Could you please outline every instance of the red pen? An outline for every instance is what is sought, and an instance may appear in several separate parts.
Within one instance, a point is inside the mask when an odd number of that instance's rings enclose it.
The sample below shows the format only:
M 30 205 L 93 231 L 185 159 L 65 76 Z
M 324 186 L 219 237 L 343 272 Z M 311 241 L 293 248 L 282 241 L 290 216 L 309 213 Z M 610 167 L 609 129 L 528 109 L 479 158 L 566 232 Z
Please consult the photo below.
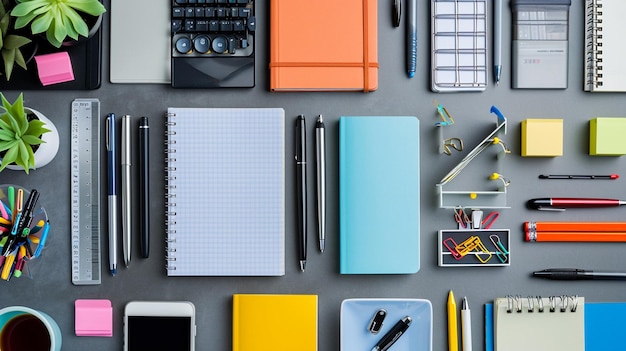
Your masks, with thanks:
M 531 209 L 540 210 L 554 210 L 561 211 L 567 208 L 584 208 L 607 207 L 614 207 L 626 204 L 626 201 L 615 199 L 589 198 L 535 198 L 537 199 L 532 199 L 527 202 L 527 207 Z

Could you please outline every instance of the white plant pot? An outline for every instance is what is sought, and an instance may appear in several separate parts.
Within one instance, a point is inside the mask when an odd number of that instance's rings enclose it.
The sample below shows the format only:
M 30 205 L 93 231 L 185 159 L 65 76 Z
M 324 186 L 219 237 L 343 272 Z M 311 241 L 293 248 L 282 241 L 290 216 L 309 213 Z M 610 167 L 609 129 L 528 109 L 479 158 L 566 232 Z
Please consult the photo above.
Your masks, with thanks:
M 50 163 L 54 158 L 58 152 L 60 139 L 58 131 L 55 125 L 44 115 L 40 112 L 31 108 L 25 107 L 25 110 L 30 111 L 36 115 L 38 119 L 45 123 L 45 127 L 51 131 L 43 134 L 41 138 L 45 143 L 42 143 L 34 154 L 35 158 L 35 167 L 30 169 L 36 169 L 44 166 Z M 7 165 L 7 169 L 24 171 L 22 167 L 15 165 Z

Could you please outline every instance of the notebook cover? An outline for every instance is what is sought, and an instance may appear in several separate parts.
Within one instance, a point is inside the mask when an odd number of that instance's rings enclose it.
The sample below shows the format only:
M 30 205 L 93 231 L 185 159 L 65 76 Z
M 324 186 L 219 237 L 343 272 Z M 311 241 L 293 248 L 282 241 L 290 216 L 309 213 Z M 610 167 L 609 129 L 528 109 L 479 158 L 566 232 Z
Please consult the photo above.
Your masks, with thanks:
M 551 351 L 556 350 L 585 351 L 585 306 L 583 297 L 578 297 L 578 303 L 576 311 L 572 312 L 569 308 L 565 311 L 560 311 L 560 303 L 554 312 L 548 311 L 551 305 L 548 298 L 543 298 L 544 312 L 537 312 L 538 306 L 532 313 L 527 310 L 529 305 L 526 297 L 521 298 L 522 310 L 518 311 L 507 312 L 509 304 L 508 298 L 497 298 L 494 302 L 494 343 L 496 351 Z
M 318 323 L 318 295 L 290 295 L 234 294 L 233 302 L 232 351 L 254 351 L 262 349 L 276 351 L 317 351 Z
M 624 348 L 624 338 L 626 314 L 626 302 L 617 302 L 595 303 L 585 303 L 585 351 L 594 351 L 617 350 Z
M 420 210 L 419 201 L 419 121 L 416 117 L 407 116 L 363 117 L 359 116 L 347 117 L 340 117 L 339 163 L 340 175 L 340 274 L 394 274 L 415 273 L 420 269 L 419 222 Z
M 270 87 L 272 91 L 306 91 L 351 90 L 371 91 L 377 89 L 378 78 L 377 31 L 377 0 L 319 0 L 315 1 L 305 0 L 270 0 Z
M 171 79 L 170 67 L 171 53 L 171 21 L 170 16 L 171 6 L 165 2 L 154 7 L 154 0 L 111 0 L 110 13 L 111 28 L 110 33 L 110 82 L 115 83 L 170 83 Z
M 280 108 L 168 108 L 167 157 L 167 190 L 168 276 L 278 276 L 285 274 L 285 171 L 284 110 Z

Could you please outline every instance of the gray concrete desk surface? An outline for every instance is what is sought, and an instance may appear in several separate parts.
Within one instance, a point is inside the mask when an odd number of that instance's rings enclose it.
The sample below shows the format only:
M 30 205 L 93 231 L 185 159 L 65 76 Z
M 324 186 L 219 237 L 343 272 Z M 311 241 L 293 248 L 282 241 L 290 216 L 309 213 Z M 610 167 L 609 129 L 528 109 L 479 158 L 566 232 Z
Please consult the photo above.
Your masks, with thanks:
M 472 308 L 474 349 L 483 348 L 483 305 L 497 297 L 509 294 L 535 295 L 578 294 L 590 301 L 625 301 L 626 283 L 594 281 L 564 282 L 541 281 L 529 277 L 530 271 L 552 267 L 626 270 L 625 244 L 603 244 L 524 243 L 521 225 L 526 220 L 592 220 L 623 221 L 626 215 L 625 209 L 569 210 L 564 213 L 539 213 L 526 210 L 523 203 L 529 198 L 548 196 L 626 197 L 626 165 L 623 157 L 588 157 L 588 121 L 595 116 L 626 116 L 626 94 L 583 93 L 584 36 L 582 0 L 572 1 L 570 20 L 569 89 L 551 91 L 510 89 L 510 60 L 511 16 L 507 6 L 504 13 L 504 73 L 499 87 L 492 84 L 482 93 L 434 94 L 429 89 L 430 27 L 428 1 L 419 1 L 419 35 L 418 68 L 415 78 L 407 79 L 405 71 L 404 18 L 400 29 L 391 27 L 391 1 L 379 1 L 379 47 L 380 77 L 378 90 L 371 93 L 270 93 L 268 87 L 268 6 L 266 2 L 257 3 L 258 32 L 256 88 L 240 90 L 175 90 L 166 85 L 120 84 L 108 83 L 108 16 L 105 21 L 102 88 L 92 91 L 26 91 L 26 104 L 44 112 L 56 123 L 61 135 L 60 151 L 53 163 L 28 175 L 12 171 L 0 172 L 0 183 L 14 183 L 42 191 L 40 202 L 48 209 L 53 227 L 48 245 L 40 262 L 32 262 L 34 279 L 20 278 L 0 285 L 0 306 L 19 304 L 43 310 L 54 317 L 63 331 L 63 350 L 121 350 L 123 340 L 122 318 L 124 305 L 130 300 L 190 300 L 197 308 L 197 350 L 229 350 L 231 346 L 231 296 L 235 293 L 286 293 L 319 295 L 319 351 L 339 350 L 340 303 L 345 298 L 374 297 L 423 298 L 433 302 L 433 351 L 447 350 L 446 301 L 448 290 L 453 289 L 458 299 L 466 295 Z M 286 274 L 282 277 L 212 277 L 168 278 L 165 273 L 163 148 L 164 114 L 168 106 L 209 107 L 283 107 L 286 113 L 286 195 Z M 102 119 L 107 112 L 151 117 L 151 257 L 143 260 L 135 248 L 130 269 L 121 268 L 114 278 L 107 273 L 107 244 L 103 233 L 102 262 L 103 281 L 99 286 L 73 286 L 70 277 L 69 159 L 70 103 L 78 97 L 97 97 L 102 102 Z M 338 118 L 342 115 L 416 115 L 421 121 L 421 270 L 415 275 L 384 276 L 343 276 L 338 274 Z M 495 104 L 508 117 L 509 130 L 505 140 L 513 153 L 499 163 L 489 157 L 476 172 L 468 170 L 461 182 L 483 179 L 496 169 L 511 180 L 508 195 L 509 209 L 503 209 L 495 227 L 511 229 L 511 266 L 499 268 L 441 268 L 437 266 L 437 230 L 455 227 L 451 211 L 437 208 L 435 185 L 462 157 L 464 152 L 446 156 L 437 154 L 436 115 L 433 99 L 445 105 L 457 122 L 445 131 L 447 136 L 462 137 L 468 150 L 492 130 L 496 120 L 488 111 Z M 295 189 L 291 162 L 294 120 L 299 113 L 309 117 L 309 158 L 314 159 L 313 117 L 322 113 L 327 122 L 328 190 L 328 238 L 325 254 L 316 252 L 314 200 L 309 205 L 309 257 L 306 273 L 299 272 L 296 253 Z M 564 154 L 561 158 L 520 158 L 520 121 L 531 118 L 564 118 Z M 74 335 L 74 301 L 80 298 L 102 298 L 111 300 L 114 307 L 114 336 L 110 338 L 78 337 Z M 536 176 L 542 173 L 619 173 L 623 177 L 614 181 L 539 181 Z M 309 191 L 314 194 L 314 168 L 309 168 Z M 100 205 L 105 219 L 105 198 Z M 5 92 L 11 97 L 18 92 Z

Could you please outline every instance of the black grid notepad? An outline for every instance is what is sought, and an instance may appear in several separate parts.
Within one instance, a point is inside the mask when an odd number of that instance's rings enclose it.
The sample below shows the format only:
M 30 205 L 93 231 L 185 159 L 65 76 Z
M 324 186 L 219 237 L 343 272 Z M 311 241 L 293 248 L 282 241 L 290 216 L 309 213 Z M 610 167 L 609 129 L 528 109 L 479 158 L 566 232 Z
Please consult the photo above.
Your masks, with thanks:
M 168 202 L 167 206 L 168 266 L 168 276 L 271 276 L 284 275 L 284 214 L 285 210 L 284 111 L 280 108 L 234 108 L 230 109 L 196 108 L 169 108 L 166 147 Z

